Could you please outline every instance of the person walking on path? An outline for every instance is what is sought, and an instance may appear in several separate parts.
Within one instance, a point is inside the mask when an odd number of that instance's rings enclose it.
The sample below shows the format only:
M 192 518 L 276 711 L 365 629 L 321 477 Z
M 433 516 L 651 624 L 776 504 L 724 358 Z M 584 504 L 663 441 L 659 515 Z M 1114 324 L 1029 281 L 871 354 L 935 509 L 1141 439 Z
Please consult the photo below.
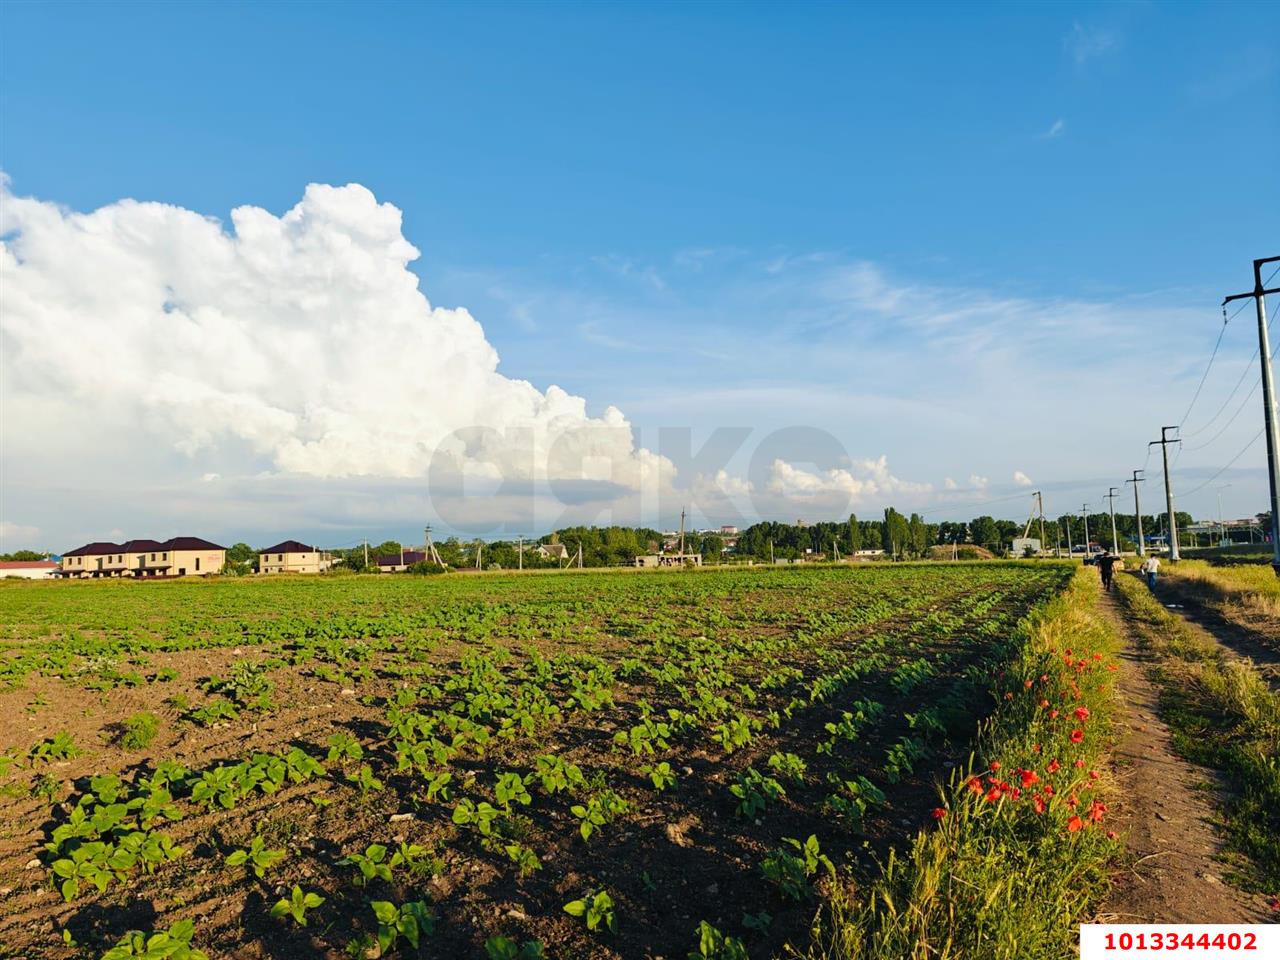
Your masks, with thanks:
M 1119 561 L 1119 557 L 1114 554 L 1107 552 L 1098 558 L 1097 562 L 1100 572 L 1103 588 L 1109 592 L 1112 588 L 1114 566 Z
M 1156 556 L 1152 555 L 1147 558 L 1140 568 L 1146 579 L 1149 589 L 1154 591 L 1157 579 L 1160 562 Z

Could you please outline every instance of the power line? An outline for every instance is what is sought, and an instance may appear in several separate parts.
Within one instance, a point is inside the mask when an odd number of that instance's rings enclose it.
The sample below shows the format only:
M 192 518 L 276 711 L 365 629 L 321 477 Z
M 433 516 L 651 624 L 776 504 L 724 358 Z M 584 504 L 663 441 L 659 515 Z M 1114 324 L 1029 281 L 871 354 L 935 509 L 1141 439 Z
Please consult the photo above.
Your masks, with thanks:
M 1179 423 L 1179 428 L 1184 424 L 1200 395 L 1205 382 L 1212 368 L 1231 318 L 1228 318 L 1225 305 L 1222 310 L 1223 316 L 1223 322 L 1207 365 L 1190 402 Z M 1240 312 L 1239 308 L 1236 313 Z
M 1220 469 L 1211 477 L 1203 483 L 1195 488 L 1180 495 L 1185 498 L 1190 496 L 1200 491 L 1210 484 L 1225 472 L 1251 448 L 1264 433 L 1266 429 L 1260 429 L 1244 448 L 1239 451 L 1227 464 Z
M 1258 348 L 1255 347 L 1238 380 L 1232 390 L 1212 417 L 1196 430 L 1188 433 L 1184 439 L 1192 438 L 1202 433 L 1215 423 L 1228 406 L 1245 380 L 1258 355 Z M 1247 300 L 1231 315 L 1232 319 L 1242 311 L 1247 304 Z M 1267 323 L 1268 329 L 1275 323 L 1275 315 Z M 1256 390 L 1261 381 L 1260 375 L 1252 389 Z M 1272 355 L 1274 359 L 1275 350 Z

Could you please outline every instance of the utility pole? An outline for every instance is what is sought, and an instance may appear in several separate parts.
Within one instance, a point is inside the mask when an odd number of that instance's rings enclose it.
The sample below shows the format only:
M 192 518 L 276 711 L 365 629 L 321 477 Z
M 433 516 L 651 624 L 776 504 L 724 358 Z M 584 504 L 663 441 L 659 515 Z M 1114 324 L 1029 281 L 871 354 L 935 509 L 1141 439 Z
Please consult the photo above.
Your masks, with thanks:
M 1045 537 L 1045 529 L 1043 503 L 1042 493 L 1038 491 L 1033 494 L 1037 499 L 1039 518 L 1041 553 L 1047 552 L 1047 545 Z
M 1119 548 L 1115 517 L 1114 500 L 1118 493 L 1117 488 L 1110 487 L 1106 497 L 1110 503 L 1111 522 L 1113 538 L 1113 545 L 1112 550 L 1118 556 L 1120 552 Z
M 1176 431 L 1180 428 L 1173 426 L 1166 426 L 1162 428 L 1162 436 L 1159 440 L 1150 442 L 1149 446 L 1157 444 L 1162 445 L 1162 454 L 1165 483 L 1168 524 L 1169 559 L 1174 562 L 1180 559 L 1178 540 L 1174 511 L 1172 490 L 1167 451 L 1168 443 L 1180 443 L 1181 439 L 1170 440 L 1167 435 L 1170 430 Z M 1274 476 L 1273 478 L 1273 500 L 1274 498 Z M 1265 337 L 1265 323 L 1262 337 Z
M 1280 435 L 1277 431 L 1277 418 L 1276 401 L 1265 309 L 1265 295 L 1280 292 L 1280 288 L 1264 289 L 1261 273 L 1264 264 L 1280 261 L 1280 257 L 1254 259 L 1253 264 L 1255 282 L 1253 291 L 1226 297 L 1223 302 L 1223 306 L 1234 300 L 1252 296 L 1255 301 L 1259 340 L 1259 353 L 1262 370 L 1265 428 L 1267 442 L 1268 472 L 1269 477 L 1273 555 L 1272 568 L 1280 577 L 1280 539 L 1278 525 L 1280 520 Z
M 1139 556 L 1145 556 L 1145 550 L 1138 484 L 1146 480 L 1140 476 L 1144 470 L 1133 470 L 1133 478 L 1124 482 L 1134 484 L 1134 498 L 1137 527 L 1137 552 Z
M 679 544 L 679 552 L 682 564 L 685 551 L 685 522 L 686 516 L 685 509 L 682 507 Z
M 1090 552 L 1090 544 L 1088 528 L 1088 513 L 1089 505 L 1086 503 L 1082 505 L 1082 517 L 1084 529 L 1084 551 L 1086 558 Z
M 1066 545 L 1067 549 L 1067 558 L 1070 559 L 1073 554 L 1072 533 L 1070 523 L 1071 519 L 1069 514 L 1063 514 L 1059 520 L 1060 534 L 1065 532 Z
M 425 558 L 439 566 L 444 566 L 431 537 L 431 529 L 430 525 L 426 525 L 424 529 L 425 544 L 424 548 Z
M 770 560 L 771 565 L 775 564 L 774 563 L 774 548 L 772 539 L 769 540 Z
M 364 566 L 367 570 L 369 562 L 368 555 L 368 542 L 367 538 L 363 541 L 364 545 Z
M 518 552 L 518 569 L 522 572 L 523 566 L 523 533 L 517 536 L 519 541 Z
M 1225 484 L 1217 488 L 1217 492 L 1220 534 L 1218 546 L 1225 546 L 1226 539 L 1225 522 L 1223 518 L 1223 512 L 1221 496 L 1223 490 L 1230 488 L 1232 484 Z

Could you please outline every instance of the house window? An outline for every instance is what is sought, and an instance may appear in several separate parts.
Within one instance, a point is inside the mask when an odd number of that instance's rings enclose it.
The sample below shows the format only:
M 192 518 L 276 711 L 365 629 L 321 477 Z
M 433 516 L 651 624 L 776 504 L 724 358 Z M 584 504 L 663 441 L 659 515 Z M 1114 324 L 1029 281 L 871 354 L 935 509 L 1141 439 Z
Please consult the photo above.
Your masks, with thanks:
M 198 572 L 200 569 L 200 558 L 196 557 L 195 560 L 195 570 Z
M 277 562 L 279 562 L 283 561 L 283 555 L 278 553 L 277 558 Z
M 151 553 L 150 556 L 150 560 L 154 562 L 156 560 L 156 556 L 155 553 Z
M 167 560 L 167 552 L 162 554 L 162 560 L 168 561 Z

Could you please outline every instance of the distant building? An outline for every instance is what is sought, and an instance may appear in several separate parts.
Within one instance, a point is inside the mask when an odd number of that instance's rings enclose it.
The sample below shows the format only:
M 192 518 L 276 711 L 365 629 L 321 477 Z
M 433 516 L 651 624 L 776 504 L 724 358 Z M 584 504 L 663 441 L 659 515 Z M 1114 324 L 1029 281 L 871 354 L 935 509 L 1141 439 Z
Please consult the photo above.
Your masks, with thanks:
M 58 571 L 58 563 L 52 560 L 36 560 L 34 561 L 0 561 L 0 578 L 43 579 L 53 579 Z
M 121 577 L 146 578 L 197 575 L 204 576 L 221 573 L 225 563 L 226 548 L 197 537 L 175 537 L 163 542 L 147 539 L 133 540 L 120 544 L 109 542 L 94 542 L 63 554 L 58 571 L 59 576 L 78 579 Z
M 569 555 L 569 551 L 567 545 L 560 543 L 552 543 L 548 544 L 538 544 L 529 548 L 532 552 L 545 559 L 555 559 L 561 561 L 568 559 Z
M 1038 556 L 1042 553 L 1041 546 L 1041 541 L 1037 538 L 1025 537 L 1017 537 L 1012 540 L 1010 555 L 1015 558 L 1019 558 L 1027 556 Z
M 702 558 L 700 554 L 687 554 L 675 553 L 671 554 L 653 554 L 636 556 L 634 566 L 641 568 L 674 567 L 682 567 L 687 565 L 702 566 Z
M 385 556 L 379 556 L 376 561 L 379 573 L 393 573 L 405 571 L 410 565 L 426 561 L 428 557 L 425 551 L 403 550 L 399 553 Z
M 737 525 L 723 525 L 718 529 L 721 536 L 736 536 L 739 532 Z
M 331 568 L 334 562 L 332 555 L 294 540 L 288 540 L 259 551 L 259 573 L 264 574 L 293 573 L 308 574 L 316 574 L 324 572 Z

